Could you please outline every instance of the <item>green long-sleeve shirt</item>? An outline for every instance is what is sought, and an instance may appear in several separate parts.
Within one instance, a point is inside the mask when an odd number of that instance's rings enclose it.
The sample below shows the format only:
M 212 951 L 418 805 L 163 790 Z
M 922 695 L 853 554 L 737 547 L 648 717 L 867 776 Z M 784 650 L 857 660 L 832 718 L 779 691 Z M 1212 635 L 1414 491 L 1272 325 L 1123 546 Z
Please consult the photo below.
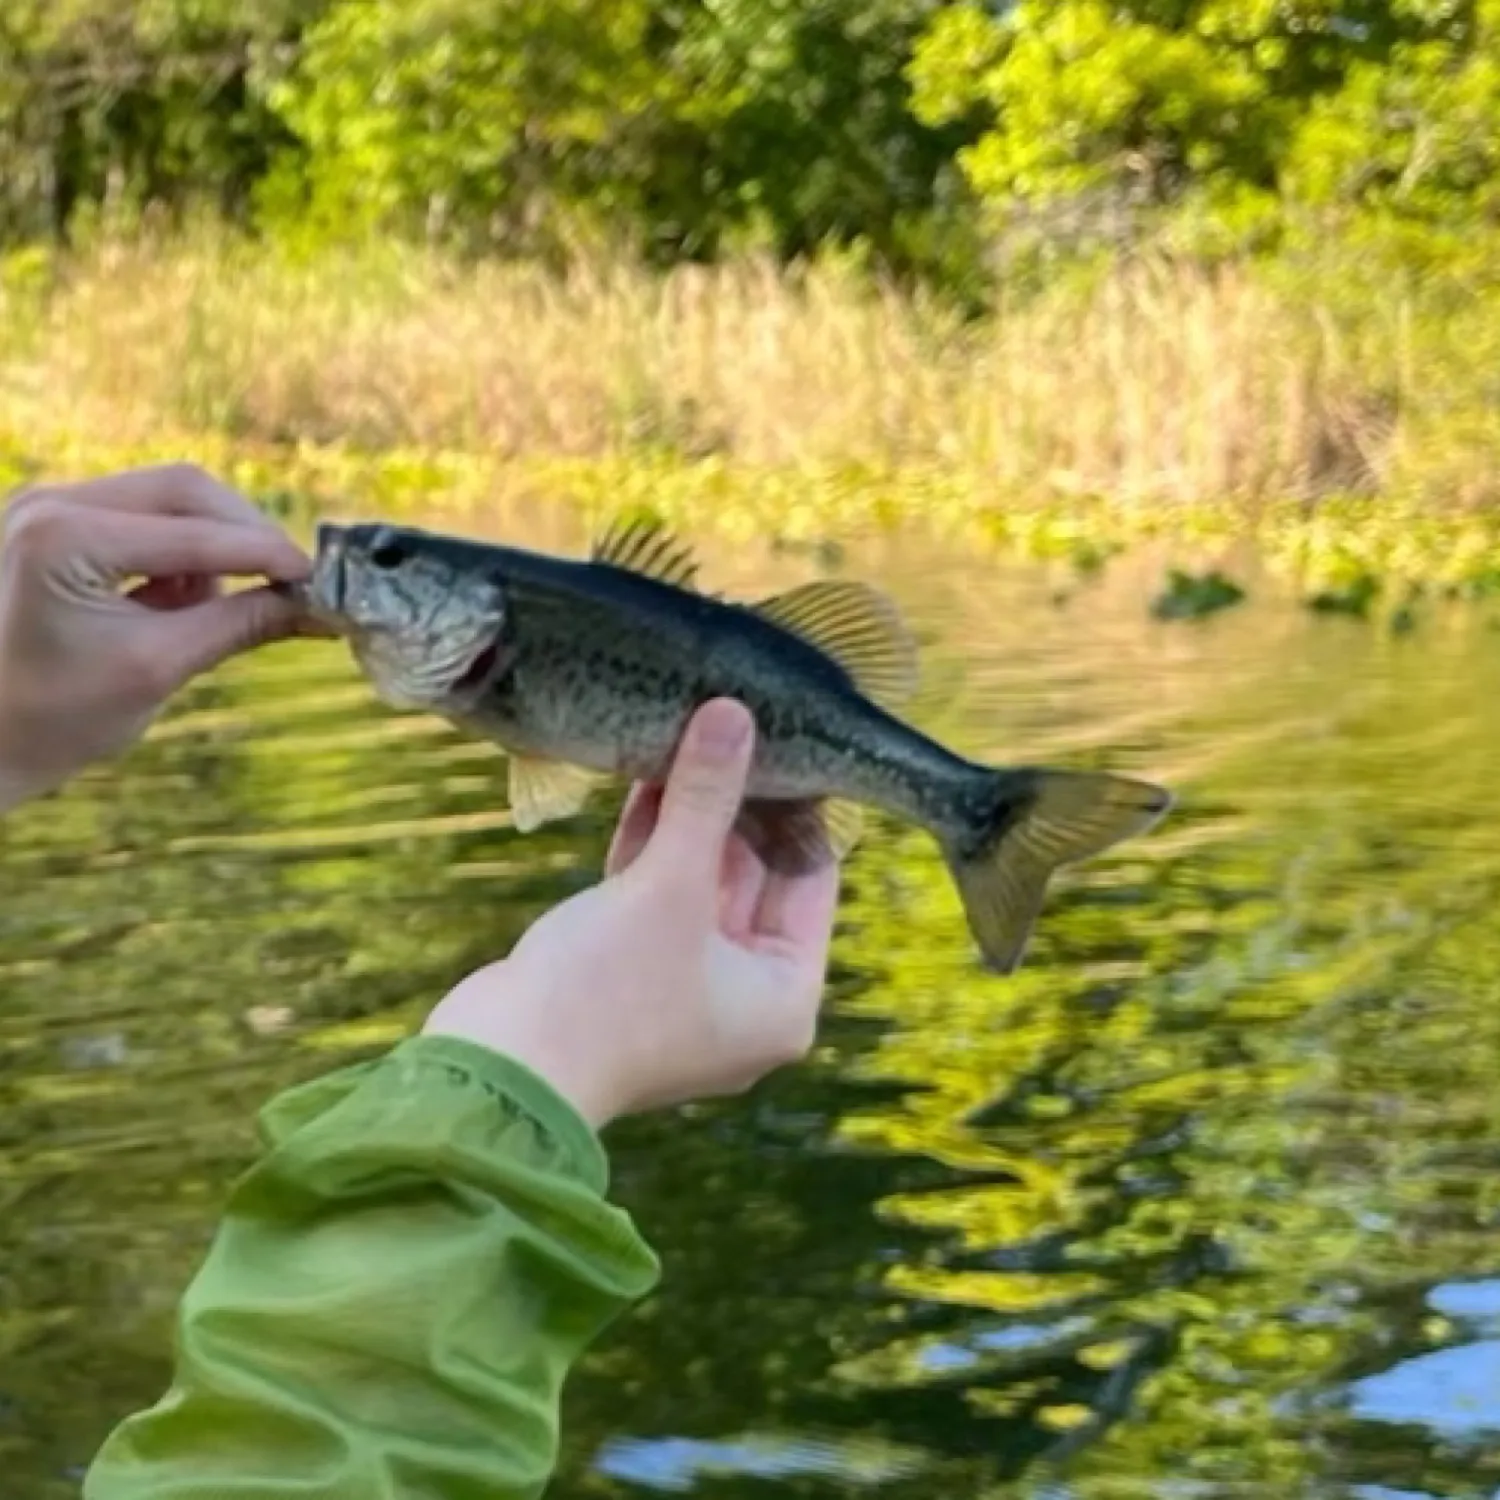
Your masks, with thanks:
M 654 1286 L 660 1266 L 625 1214 L 604 1201 L 608 1165 L 594 1132 L 545 1082 L 509 1059 L 454 1038 L 414 1038 L 375 1062 L 350 1067 L 282 1094 L 263 1113 L 267 1151 L 235 1188 L 217 1238 L 180 1308 L 176 1379 L 160 1404 L 125 1421 L 103 1446 L 84 1484 L 85 1500 L 474 1500 L 529 1500 L 543 1493 L 556 1459 L 560 1389 L 571 1364 L 614 1315 Z

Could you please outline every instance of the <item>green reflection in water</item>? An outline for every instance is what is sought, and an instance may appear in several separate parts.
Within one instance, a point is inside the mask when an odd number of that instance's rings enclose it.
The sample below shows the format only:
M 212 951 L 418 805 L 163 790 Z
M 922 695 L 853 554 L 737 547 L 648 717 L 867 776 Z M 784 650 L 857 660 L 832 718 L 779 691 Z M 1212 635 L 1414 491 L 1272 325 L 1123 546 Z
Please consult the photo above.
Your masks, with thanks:
M 1260 598 L 1192 627 L 1152 621 L 1153 569 L 1116 566 L 1058 606 L 1049 577 L 1007 572 L 915 543 L 870 567 L 907 605 L 927 645 L 923 723 L 975 755 L 1107 763 L 1169 780 L 1183 802 L 1161 834 L 1076 872 L 1057 889 L 1022 972 L 1006 982 L 978 974 L 951 886 L 925 836 L 879 824 L 850 866 L 823 1039 L 816 1058 L 739 1100 L 626 1123 L 613 1131 L 617 1192 L 665 1255 L 665 1287 L 603 1341 L 569 1387 L 562 1495 L 935 1497 L 1491 1496 L 1500 1482 L 1500 1440 L 1481 1418 L 1458 1432 L 1357 1416 L 1345 1398 L 1353 1382 L 1477 1337 L 1430 1299 L 1434 1286 L 1500 1274 L 1500 816 L 1492 790 L 1500 728 L 1500 636 L 1458 609 L 1399 639 Z M 17 1496 L 65 1496 L 109 1424 L 165 1384 L 172 1305 L 204 1249 L 227 1183 L 253 1149 L 253 1112 L 274 1089 L 401 1037 L 454 978 L 507 948 L 526 922 L 597 871 L 615 803 L 521 840 L 509 831 L 499 757 L 431 722 L 380 710 L 335 649 L 299 643 L 238 664 L 195 689 L 137 755 L 6 823 L 0 851 L 0 1461 Z M 787 582 L 787 559 L 734 559 L 733 587 Z

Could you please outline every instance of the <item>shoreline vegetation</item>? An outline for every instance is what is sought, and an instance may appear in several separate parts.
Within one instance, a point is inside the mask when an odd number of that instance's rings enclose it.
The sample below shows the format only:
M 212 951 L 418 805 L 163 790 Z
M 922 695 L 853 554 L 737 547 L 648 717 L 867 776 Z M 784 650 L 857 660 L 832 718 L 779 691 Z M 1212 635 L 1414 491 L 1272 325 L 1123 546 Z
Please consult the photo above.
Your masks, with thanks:
M 451 509 L 499 492 L 657 504 L 696 527 L 818 540 L 906 517 L 1069 560 L 1087 572 L 1143 535 L 1163 541 L 1163 618 L 1202 618 L 1244 596 L 1222 541 L 1247 538 L 1320 609 L 1402 612 L 1410 592 L 1500 593 L 1500 192 L 1500 1 L 1019 0 L 999 7 L 972 0 L 502 0 L 268 0 L 257 7 L 78 0 L 19 6 L 0 43 L 0 456 L 11 475 L 91 469 L 143 455 L 194 458 L 262 491 L 355 492 L 396 508 Z
M 1500 591 L 1500 533 L 1489 454 L 1500 447 L 1486 348 L 1500 349 L 1500 294 L 1460 297 L 1440 280 L 1396 285 L 1355 256 L 1199 268 L 1145 257 L 1075 274 L 976 318 L 831 259 L 787 269 L 751 259 L 661 272 L 599 258 L 552 270 L 385 244 L 306 255 L 215 229 L 163 239 L 110 237 L 70 252 L 32 247 L 0 258 L 0 483 L 7 493 L 22 483 L 138 462 L 191 458 L 255 493 L 456 515 L 509 493 L 598 506 L 644 503 L 682 524 L 746 540 L 766 532 L 807 544 L 913 520 L 1090 573 L 1117 551 L 1154 540 L 1183 560 L 1165 584 L 1164 619 L 1210 612 L 1239 598 L 1213 581 L 1223 549 L 1247 542 L 1319 605 L 1361 614 L 1383 592 L 1401 610 L 1414 592 L 1486 597 Z

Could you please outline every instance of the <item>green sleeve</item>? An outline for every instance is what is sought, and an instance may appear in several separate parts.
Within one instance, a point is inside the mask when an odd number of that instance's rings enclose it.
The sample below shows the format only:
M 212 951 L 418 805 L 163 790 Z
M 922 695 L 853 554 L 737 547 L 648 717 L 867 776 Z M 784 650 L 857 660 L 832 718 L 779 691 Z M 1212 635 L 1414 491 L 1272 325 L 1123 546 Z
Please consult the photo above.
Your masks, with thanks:
M 261 1117 L 268 1150 L 234 1189 L 220 1232 L 180 1308 L 175 1380 L 158 1405 L 125 1421 L 106 1441 L 84 1483 L 85 1500 L 391 1500 L 421 1494 L 452 1500 L 517 1500 L 542 1495 L 556 1458 L 560 1390 L 571 1364 L 613 1316 L 654 1286 L 660 1265 L 624 1213 L 604 1201 L 607 1167 L 602 1147 L 586 1123 L 537 1076 L 489 1050 L 450 1038 L 415 1038 L 375 1062 L 350 1067 L 278 1096 Z

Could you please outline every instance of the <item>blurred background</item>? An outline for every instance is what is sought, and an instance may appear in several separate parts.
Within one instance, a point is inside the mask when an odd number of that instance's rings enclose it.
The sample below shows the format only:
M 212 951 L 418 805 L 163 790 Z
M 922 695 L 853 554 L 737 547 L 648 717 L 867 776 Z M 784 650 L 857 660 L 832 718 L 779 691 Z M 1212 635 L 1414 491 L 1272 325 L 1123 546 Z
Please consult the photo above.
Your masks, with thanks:
M 877 822 L 850 864 L 819 1052 L 745 1098 L 617 1126 L 614 1193 L 664 1255 L 663 1290 L 609 1332 L 569 1384 L 560 1496 L 721 1500 L 1494 1500 L 1500 1491 L 1500 621 L 1500 405 L 1500 0 L 608 0 L 5 0 L 0 23 L 0 485 L 186 457 L 243 487 L 305 537 L 317 516 L 390 516 L 570 552 L 621 504 L 649 504 L 694 542 L 709 585 L 743 596 L 833 572 L 870 578 L 895 596 L 924 643 L 920 725 L 976 757 L 1108 766 L 1168 782 L 1181 801 L 1163 828 L 1060 880 L 1018 976 L 982 975 L 936 849 L 919 833 Z M 500 954 L 538 912 L 597 876 L 615 803 L 522 838 L 509 824 L 500 755 L 429 720 L 383 710 L 336 647 L 305 641 L 238 662 L 188 691 L 138 752 L 7 820 L 0 855 L 0 1485 L 19 1500 L 70 1496 L 104 1432 L 169 1380 L 171 1317 L 274 1089 L 394 1043 L 466 969 Z
M 263 0 L 8 0 L 0 21 L 0 228 L 4 238 L 4 421 L 13 434 L 63 424 L 129 443 L 190 434 L 271 443 L 417 444 L 482 452 L 594 454 L 631 446 L 752 461 L 964 466 L 1006 486 L 1172 499 L 1416 489 L 1439 501 L 1487 499 L 1493 426 L 1500 9 L 1485 0 L 1067 0 L 988 5 L 909 0 Z

